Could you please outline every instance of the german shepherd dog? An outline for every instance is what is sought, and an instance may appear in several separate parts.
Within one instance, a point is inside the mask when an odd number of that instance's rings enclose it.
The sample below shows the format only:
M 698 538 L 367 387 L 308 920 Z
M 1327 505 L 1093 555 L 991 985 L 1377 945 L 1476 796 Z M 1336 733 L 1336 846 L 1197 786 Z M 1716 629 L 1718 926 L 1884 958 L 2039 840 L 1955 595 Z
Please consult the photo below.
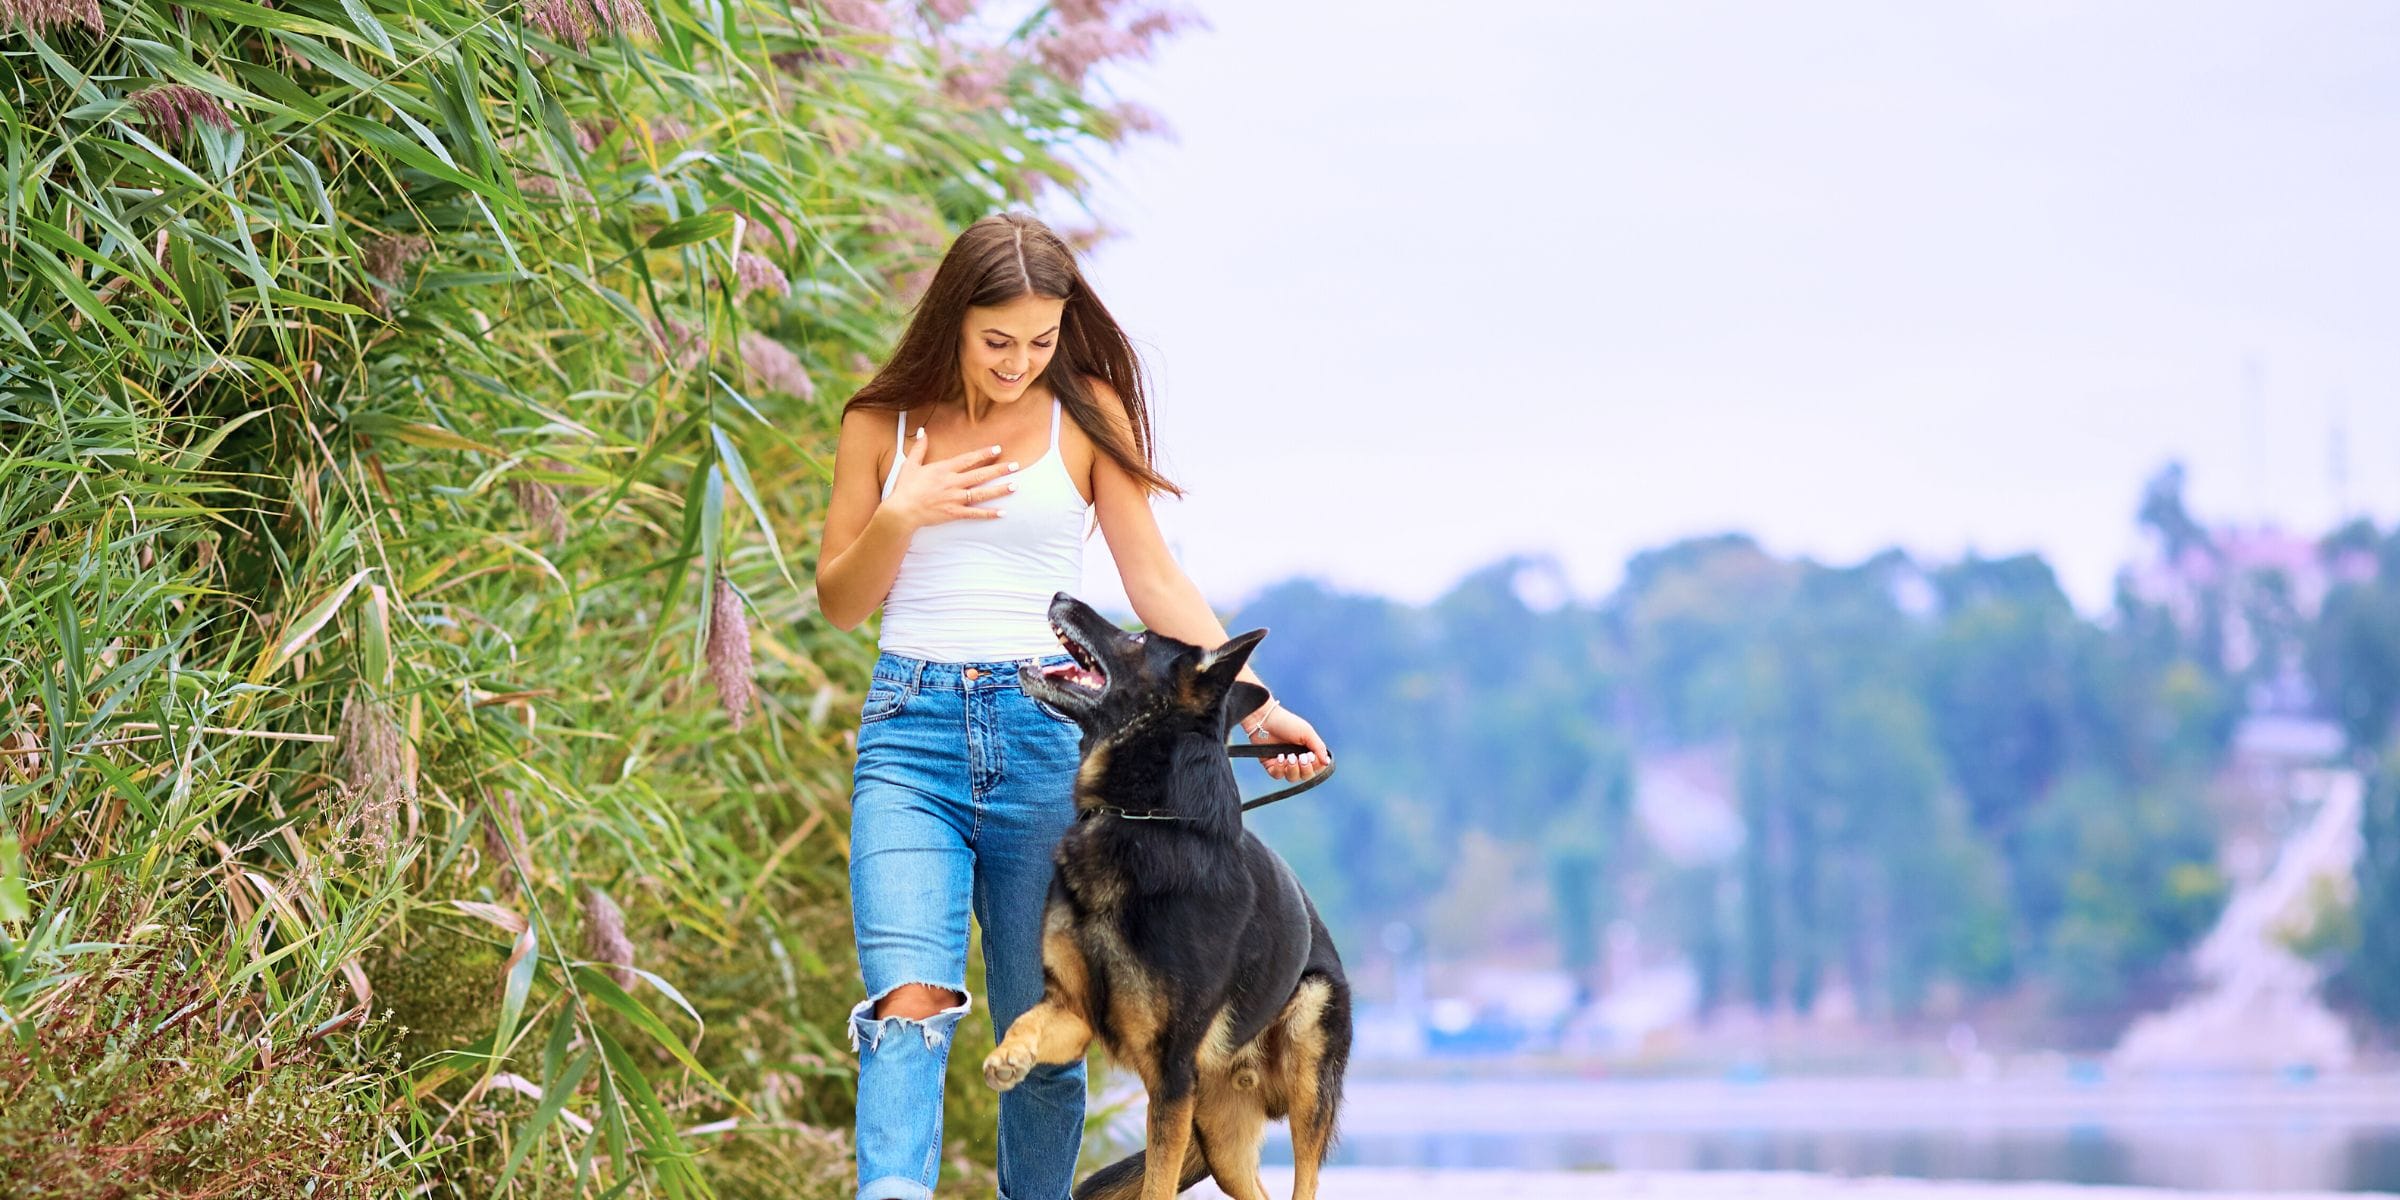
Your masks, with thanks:
M 1293 1200 L 1312 1200 L 1334 1129 L 1352 1033 L 1349 986 L 1328 931 L 1286 864 L 1241 824 L 1239 795 L 1225 747 L 1230 727 L 1264 702 L 1264 690 L 1235 677 L 1266 631 L 1245 632 L 1210 652 L 1162 635 L 1123 632 L 1091 608 L 1061 592 L 1047 611 L 1075 666 L 1021 670 L 1024 691 L 1072 717 L 1082 730 L 1082 757 L 1075 789 L 1076 819 L 1057 847 L 1042 940 L 1043 1000 L 1014 1021 L 982 1066 L 987 1083 L 1005 1092 L 1035 1065 L 1077 1062 L 1095 1037 L 1143 1080 L 1149 1100 L 1146 1148 L 1091 1175 L 1074 1190 L 1075 1200 L 1166 1200 L 1209 1175 L 1234 1200 L 1268 1200 L 1257 1170 L 1267 1120 L 1289 1116 L 1296 1166 Z

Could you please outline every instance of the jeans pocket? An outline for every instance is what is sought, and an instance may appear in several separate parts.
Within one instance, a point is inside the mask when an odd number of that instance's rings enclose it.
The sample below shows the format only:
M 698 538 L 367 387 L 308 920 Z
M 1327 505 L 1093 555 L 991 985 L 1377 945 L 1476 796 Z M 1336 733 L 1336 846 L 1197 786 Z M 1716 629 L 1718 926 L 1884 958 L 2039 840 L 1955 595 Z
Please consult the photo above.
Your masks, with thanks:
M 1026 698 L 1044 715 L 1058 722 L 1071 726 L 1076 726 L 1075 719 L 1062 711 L 1027 693 Z
M 908 693 L 905 685 L 897 681 L 877 677 L 872 681 L 860 714 L 861 726 L 883 720 L 899 713 L 904 706 Z

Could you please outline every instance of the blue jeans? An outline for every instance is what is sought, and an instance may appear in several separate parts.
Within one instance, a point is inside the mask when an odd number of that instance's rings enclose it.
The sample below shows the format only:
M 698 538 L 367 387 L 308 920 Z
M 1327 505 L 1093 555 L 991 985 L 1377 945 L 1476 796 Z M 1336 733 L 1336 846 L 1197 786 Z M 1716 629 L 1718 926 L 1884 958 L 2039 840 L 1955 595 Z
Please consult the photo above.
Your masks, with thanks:
M 1070 822 L 1080 734 L 1068 719 L 1027 696 L 1018 685 L 1018 662 L 938 663 L 886 653 L 879 657 L 861 716 L 854 781 L 850 860 L 855 937 L 867 999 L 852 1010 L 848 1033 L 859 1058 L 856 1146 L 860 1200 L 926 1200 L 933 1192 L 942 1143 L 944 1078 L 952 1035 L 972 998 L 928 1018 L 874 1017 L 874 1003 L 903 984 L 927 984 L 965 995 L 970 906 L 983 931 L 988 1002 L 995 1038 L 1042 996 L 1041 928 L 1055 845 Z M 1079 1148 L 1086 1094 L 1084 1066 L 1038 1068 L 1000 1101 L 998 1178 L 1001 1200 L 1067 1200 Z M 1036 660 L 1046 665 L 1069 661 L 1064 654 Z

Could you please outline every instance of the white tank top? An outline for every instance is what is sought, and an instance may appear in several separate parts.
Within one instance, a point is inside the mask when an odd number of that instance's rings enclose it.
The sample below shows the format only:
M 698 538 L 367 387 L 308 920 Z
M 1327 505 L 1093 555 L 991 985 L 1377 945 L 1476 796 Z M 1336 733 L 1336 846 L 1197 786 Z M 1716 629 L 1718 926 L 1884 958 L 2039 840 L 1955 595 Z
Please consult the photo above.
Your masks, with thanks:
M 1047 609 L 1055 593 L 1080 588 L 1087 509 L 1067 469 L 1059 448 L 1060 405 L 1054 399 L 1048 452 L 1013 476 L 1017 491 L 984 503 L 1008 514 L 1000 519 L 961 518 L 915 530 L 884 604 L 879 644 L 885 652 L 939 662 L 995 662 L 1047 656 L 1062 651 L 1048 624 Z M 907 413 L 899 413 L 894 463 L 881 487 L 888 497 L 905 456 Z

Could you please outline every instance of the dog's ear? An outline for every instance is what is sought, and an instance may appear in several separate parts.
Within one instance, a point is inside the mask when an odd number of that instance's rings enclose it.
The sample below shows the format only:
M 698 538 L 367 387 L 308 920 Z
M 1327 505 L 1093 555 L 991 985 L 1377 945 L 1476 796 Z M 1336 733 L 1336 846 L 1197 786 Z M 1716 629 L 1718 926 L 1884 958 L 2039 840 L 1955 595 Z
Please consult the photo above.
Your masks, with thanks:
M 1197 675 L 1222 690 L 1229 690 L 1256 647 L 1269 632 L 1261 628 L 1231 637 L 1217 647 L 1204 653 L 1197 666 Z
M 1247 681 L 1237 680 L 1227 695 L 1225 708 L 1227 728 L 1243 720 L 1265 703 L 1269 695 L 1266 689 Z

